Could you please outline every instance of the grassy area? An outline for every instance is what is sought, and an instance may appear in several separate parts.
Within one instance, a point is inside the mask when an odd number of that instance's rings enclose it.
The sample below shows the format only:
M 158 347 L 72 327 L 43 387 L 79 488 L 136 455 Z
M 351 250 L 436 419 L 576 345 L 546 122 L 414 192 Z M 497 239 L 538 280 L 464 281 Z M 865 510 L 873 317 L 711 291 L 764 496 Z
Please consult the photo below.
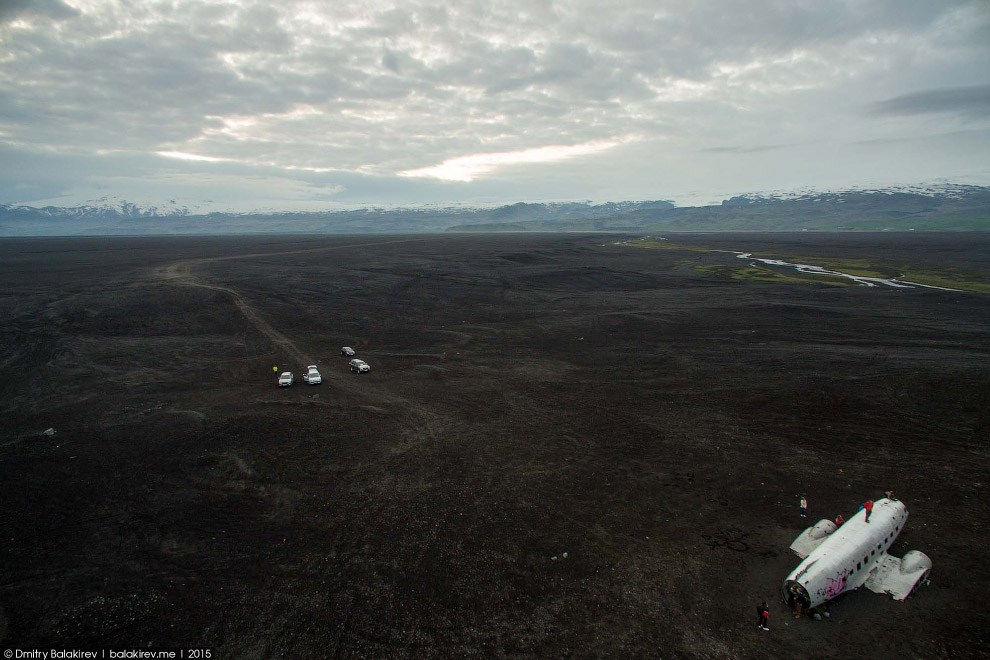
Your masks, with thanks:
M 954 268 L 936 269 L 923 269 L 910 265 L 879 263 L 863 259 L 799 256 L 758 255 L 768 258 L 776 258 L 795 263 L 804 263 L 816 265 L 850 275 L 864 277 L 890 278 L 930 285 L 981 293 L 990 293 L 990 278 L 985 274 L 963 271 Z
M 897 276 L 896 269 L 864 259 L 802 256 L 788 256 L 782 257 L 778 255 L 764 254 L 754 254 L 759 257 L 782 259 L 794 263 L 799 263 L 819 266 L 851 275 L 861 277 L 891 278 Z
M 907 230 L 930 231 L 986 231 L 990 226 L 990 217 L 920 217 L 894 220 L 890 218 L 860 219 L 846 223 L 850 228 L 869 231 L 886 230 L 903 231 Z M 828 227 L 825 229 L 834 229 L 834 227 Z
M 964 273 L 951 269 L 943 271 L 915 269 L 907 268 L 896 277 L 901 280 L 934 286 L 958 289 L 969 292 L 984 293 L 990 293 L 990 282 L 974 273 Z
M 769 283 L 791 283 L 810 284 L 817 283 L 835 286 L 848 286 L 849 282 L 834 277 L 814 275 L 804 275 L 799 273 L 792 275 L 784 273 L 769 267 L 745 267 L 737 268 L 721 265 L 698 265 L 693 268 L 694 273 L 708 277 L 716 277 L 741 281 L 749 281 Z
M 892 264 L 863 259 L 832 257 L 797 256 L 766 253 L 752 253 L 755 258 L 779 259 L 787 262 L 814 265 L 858 277 L 893 278 L 905 281 L 978 293 L 990 293 L 990 273 L 963 271 L 954 268 L 926 269 L 908 265 Z M 816 275 L 788 274 L 774 268 L 764 267 L 751 267 L 737 268 L 728 265 L 713 264 L 694 266 L 693 271 L 701 276 L 729 278 L 742 281 L 807 283 L 814 282 L 840 286 L 846 286 L 852 283 L 841 278 Z M 671 241 L 649 240 L 636 240 L 623 243 L 624 246 L 646 249 L 674 250 L 701 253 L 714 253 L 720 251 L 709 247 L 679 244 Z
M 731 267 L 723 265 L 697 265 L 692 268 L 693 272 L 699 275 L 713 277 L 723 277 L 727 278 L 731 276 L 733 270 Z
M 658 249 L 682 251 L 697 252 L 714 252 L 714 249 L 701 246 L 693 246 L 675 243 L 668 241 L 646 240 L 632 240 L 621 244 L 624 246 L 645 249 Z

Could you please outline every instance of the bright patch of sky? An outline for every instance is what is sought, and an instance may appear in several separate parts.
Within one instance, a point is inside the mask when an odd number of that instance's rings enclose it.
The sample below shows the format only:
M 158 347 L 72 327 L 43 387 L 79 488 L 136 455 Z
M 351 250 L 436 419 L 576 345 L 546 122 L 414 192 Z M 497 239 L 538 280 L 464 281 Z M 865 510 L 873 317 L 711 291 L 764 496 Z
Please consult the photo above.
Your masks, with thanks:
M 447 181 L 457 181 L 470 182 L 501 167 L 531 163 L 551 163 L 598 152 L 616 146 L 621 141 L 602 141 L 570 146 L 549 146 L 498 153 L 476 154 L 454 158 L 434 166 L 399 172 L 399 176 L 420 177 L 429 177 Z
M 322 3 L 308 0 L 219 2 L 200 0 L 8 0 L 0 4 L 0 203 L 76 203 L 110 194 L 139 203 L 171 198 L 222 209 L 251 204 L 269 208 L 338 205 L 592 199 L 662 199 L 715 201 L 733 193 L 773 189 L 905 183 L 937 179 L 990 184 L 990 5 L 984 0 L 811 0 L 802 3 L 656 0 L 605 1 L 471 0 L 446 5 L 419 0 Z

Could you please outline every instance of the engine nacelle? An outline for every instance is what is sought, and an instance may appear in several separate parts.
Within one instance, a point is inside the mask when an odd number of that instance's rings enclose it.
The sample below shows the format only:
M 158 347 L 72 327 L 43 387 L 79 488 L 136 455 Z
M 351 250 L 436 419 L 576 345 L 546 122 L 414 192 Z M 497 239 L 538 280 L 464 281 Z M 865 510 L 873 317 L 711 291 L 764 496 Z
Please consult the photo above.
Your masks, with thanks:
M 923 552 L 916 550 L 908 551 L 903 557 L 899 569 L 902 574 L 915 574 L 920 573 L 927 574 L 933 566 L 932 560 Z M 923 579 L 923 575 L 918 579 Z
M 826 519 L 822 519 L 812 526 L 808 528 L 794 540 L 790 547 L 799 557 L 805 557 L 809 554 L 838 528 L 833 521 Z
M 822 539 L 834 532 L 837 527 L 833 521 L 827 519 L 823 519 L 810 528 L 809 535 L 815 539 Z

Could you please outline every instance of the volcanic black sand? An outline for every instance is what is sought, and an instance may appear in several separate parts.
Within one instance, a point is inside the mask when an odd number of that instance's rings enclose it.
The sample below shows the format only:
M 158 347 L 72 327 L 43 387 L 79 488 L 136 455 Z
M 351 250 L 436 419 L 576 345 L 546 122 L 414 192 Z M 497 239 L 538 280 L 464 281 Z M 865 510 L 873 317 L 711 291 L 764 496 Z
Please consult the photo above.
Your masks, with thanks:
M 616 236 L 549 235 L 340 237 L 40 239 L 0 241 L 2 340 L 0 472 L 0 647 L 102 645 L 214 646 L 222 657 L 588 655 L 690 657 L 954 657 L 986 654 L 990 581 L 987 483 L 990 418 L 990 295 L 919 289 L 736 281 L 694 267 L 739 262 L 732 254 L 618 246 Z M 903 604 L 864 589 L 838 598 L 829 621 L 794 620 L 779 598 L 781 581 L 798 562 L 787 546 L 808 523 L 843 513 L 888 489 L 906 502 L 912 517 L 891 551 L 923 550 L 935 561 L 930 583 Z M 795 255 L 877 259 L 986 274 L 990 269 L 990 234 L 722 235 L 671 237 L 684 245 Z M 337 351 L 351 344 L 374 370 L 354 376 Z M 769 600 L 772 632 L 756 629 L 755 605 Z M 322 369 L 324 384 L 310 388 L 299 379 L 311 361 Z M 296 386 L 277 389 L 272 366 L 296 372 Z M 798 518 L 799 494 L 810 498 L 810 518 Z

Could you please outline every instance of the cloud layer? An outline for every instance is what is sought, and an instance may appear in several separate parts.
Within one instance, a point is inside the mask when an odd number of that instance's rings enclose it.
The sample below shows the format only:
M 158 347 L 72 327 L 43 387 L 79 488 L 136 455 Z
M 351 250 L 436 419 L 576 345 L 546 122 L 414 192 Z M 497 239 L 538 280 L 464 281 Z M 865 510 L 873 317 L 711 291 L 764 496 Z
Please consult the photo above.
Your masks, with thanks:
M 986 1 L 888 0 L 796 3 L 651 0 L 619 2 L 469 1 L 444 6 L 419 0 L 321 3 L 307 0 L 224 3 L 195 0 L 10 0 L 0 8 L 0 200 L 23 201 L 108 190 L 125 197 L 160 189 L 162 197 L 242 198 L 237 189 L 278 202 L 492 200 L 547 198 L 652 198 L 764 188 L 862 183 L 870 175 L 892 181 L 943 176 L 988 177 L 990 16 Z M 976 137 L 964 143 L 951 137 L 962 130 Z

